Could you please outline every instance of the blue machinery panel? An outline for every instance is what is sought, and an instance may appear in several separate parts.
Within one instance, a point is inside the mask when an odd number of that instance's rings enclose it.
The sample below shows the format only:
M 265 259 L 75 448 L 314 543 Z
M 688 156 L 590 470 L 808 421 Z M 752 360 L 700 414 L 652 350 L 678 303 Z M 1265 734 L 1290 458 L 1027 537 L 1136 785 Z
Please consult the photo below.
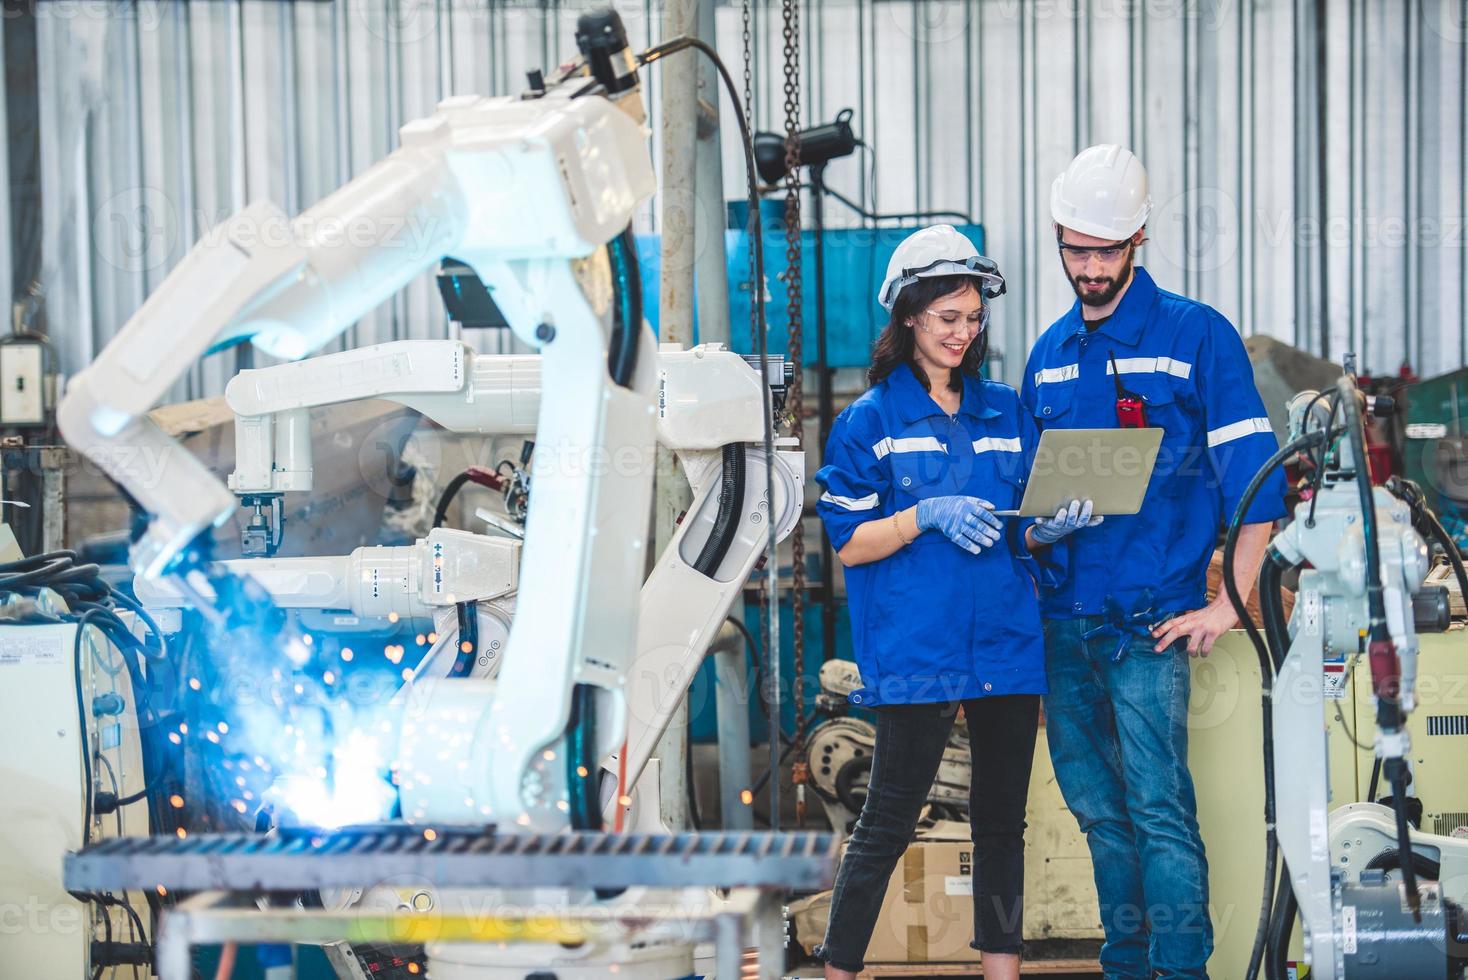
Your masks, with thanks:
M 875 298 L 891 256 L 899 242 L 923 225 L 905 225 L 872 229 L 837 229 L 824 231 L 828 355 L 831 367 L 865 367 L 870 361 L 870 349 L 887 318 Z M 763 209 L 766 301 L 769 353 L 782 355 L 787 351 L 788 321 L 783 280 L 788 267 L 780 212 L 783 202 L 767 201 Z M 750 328 L 750 296 L 748 286 L 749 236 L 743 229 L 725 231 L 730 303 L 731 347 L 742 353 L 754 353 Z M 815 233 L 802 232 L 802 276 L 804 359 L 807 364 L 814 362 L 817 345 L 815 317 Z M 644 296 L 644 313 L 656 332 L 659 328 L 660 236 L 637 236 Z M 981 253 L 985 250 L 983 225 L 963 225 L 958 228 L 971 238 Z

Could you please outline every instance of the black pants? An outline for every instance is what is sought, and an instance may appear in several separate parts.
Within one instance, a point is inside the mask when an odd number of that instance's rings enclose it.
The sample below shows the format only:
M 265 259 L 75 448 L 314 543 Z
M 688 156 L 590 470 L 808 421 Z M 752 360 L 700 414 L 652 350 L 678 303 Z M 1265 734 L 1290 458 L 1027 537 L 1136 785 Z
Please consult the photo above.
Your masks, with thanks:
M 825 941 L 814 951 L 819 959 L 843 970 L 860 971 L 891 874 L 907 848 L 937 772 L 956 711 L 957 703 L 882 706 L 874 710 L 878 720 L 868 796 L 852 833 L 836 879 Z M 974 845 L 973 882 L 975 949 L 992 953 L 1020 953 L 1022 937 L 1024 818 L 1038 722 L 1038 695 L 1010 695 L 962 701 L 971 745 L 970 821 Z

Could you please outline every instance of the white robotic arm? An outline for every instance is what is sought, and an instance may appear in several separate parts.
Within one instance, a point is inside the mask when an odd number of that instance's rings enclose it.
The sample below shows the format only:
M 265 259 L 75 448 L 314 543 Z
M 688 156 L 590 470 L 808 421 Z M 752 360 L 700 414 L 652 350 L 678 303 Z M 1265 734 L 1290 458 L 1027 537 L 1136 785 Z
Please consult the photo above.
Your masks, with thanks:
M 1427 546 L 1414 528 L 1410 507 L 1384 488 L 1366 485 L 1367 465 L 1355 378 L 1348 372 L 1331 400 L 1307 391 L 1291 402 L 1292 442 L 1308 429 L 1320 435 L 1315 496 L 1297 505 L 1294 519 L 1272 542 L 1265 570 L 1277 576 L 1262 592 L 1266 618 L 1276 617 L 1271 654 L 1278 663 L 1268 701 L 1272 722 L 1273 779 L 1279 852 L 1288 871 L 1276 902 L 1297 901 L 1309 974 L 1326 980 L 1447 974 L 1444 946 L 1456 932 L 1455 915 L 1437 881 L 1388 880 L 1364 867 L 1366 860 L 1382 851 L 1379 841 L 1391 840 L 1404 855 L 1412 835 L 1403 806 L 1397 813 L 1370 802 L 1332 812 L 1328 731 L 1321 724 L 1324 696 L 1331 687 L 1325 664 L 1369 657 L 1377 719 L 1374 749 L 1398 804 L 1402 804 L 1411 748 L 1405 721 L 1415 706 L 1418 642 L 1413 603 L 1431 566 Z M 1268 596 L 1284 568 L 1300 568 L 1298 594 L 1284 644 L 1282 612 Z M 1270 931 L 1267 955 L 1284 956 L 1284 941 Z M 1434 845 L 1429 835 L 1417 835 L 1427 849 Z
M 397 341 L 240 373 L 226 386 L 226 401 L 235 413 L 236 468 L 229 478 L 229 487 L 258 513 L 246 532 L 253 542 L 246 555 L 270 554 L 280 532 L 261 509 L 284 493 L 310 491 L 313 477 L 310 408 L 373 397 L 404 404 L 451 432 L 505 435 L 534 435 L 542 400 L 540 355 L 485 355 L 456 340 Z M 714 343 L 687 350 L 664 344 L 658 355 L 658 436 L 660 444 L 680 452 L 714 449 L 731 442 L 758 441 L 763 409 L 759 375 L 746 358 Z M 780 391 L 785 384 L 783 358 L 770 358 L 770 385 Z
M 334 556 L 231 560 L 220 563 L 231 572 L 256 579 L 279 607 L 348 611 L 362 617 L 432 618 L 436 609 L 469 602 L 496 600 L 513 595 L 517 588 L 521 545 L 515 540 L 438 527 L 411 546 L 361 547 L 345 556 Z M 133 583 L 138 600 L 149 609 L 187 608 L 193 600 L 168 580 L 137 576 Z
M 605 811 L 618 806 L 610 789 L 624 773 L 626 790 L 636 784 L 719 628 L 734 606 L 766 541 L 765 521 L 775 520 L 779 539 L 788 535 L 800 517 L 804 456 L 782 440 L 775 457 L 773 505 L 765 497 L 762 384 L 781 392 L 786 381 L 783 360 L 771 359 L 766 378 L 744 357 L 715 344 L 686 350 L 665 344 L 658 353 L 657 431 L 660 443 L 677 451 L 693 490 L 691 508 L 640 591 L 635 657 L 626 671 L 627 733 L 625 747 L 603 756 Z M 456 341 L 405 341 L 242 373 L 229 386 L 228 399 L 237 413 L 237 446 L 242 463 L 230 480 L 236 490 L 309 490 L 309 444 L 278 438 L 282 416 L 350 398 L 385 397 L 409 405 L 454 431 L 533 433 L 541 397 L 539 356 L 481 356 Z M 224 563 L 259 580 L 281 605 L 335 607 L 351 596 L 362 611 L 361 588 L 342 579 L 364 575 L 368 558 L 375 561 L 406 549 L 360 549 L 349 559 L 250 559 Z M 405 814 L 417 818 L 474 817 L 451 812 L 464 799 L 484 796 L 483 786 L 459 788 L 458 772 L 406 784 Z M 430 771 L 440 750 L 434 739 L 414 739 L 429 726 L 413 723 L 406 730 L 404 769 Z M 449 712 L 468 718 L 472 701 L 485 702 L 485 692 L 455 685 L 414 700 L 450 704 Z M 429 535 L 449 549 L 488 549 L 496 539 L 439 529 Z M 140 576 L 135 584 L 146 604 L 184 604 L 187 598 Z M 723 507 L 725 466 L 743 469 L 743 497 L 732 507 Z M 710 539 L 723 534 L 729 543 L 716 563 L 704 556 Z M 450 589 L 462 599 L 479 597 L 463 584 Z M 407 616 L 417 599 L 390 607 Z M 407 587 L 392 594 L 408 599 Z
M 322 345 L 448 253 L 471 265 L 491 289 L 513 329 L 525 342 L 539 346 L 555 336 L 558 317 L 575 316 L 566 300 L 583 296 L 587 269 L 570 270 L 566 262 L 590 255 L 621 232 L 655 185 L 640 122 L 603 97 L 571 98 L 569 84 L 538 99 L 459 97 L 444 100 L 433 116 L 404 125 L 398 150 L 292 221 L 270 203 L 252 205 L 195 246 L 90 366 L 73 377 L 57 414 L 64 437 L 119 483 L 153 519 L 130 556 L 135 571 L 158 575 L 203 531 L 228 519 L 235 502 L 223 486 L 147 418 L 147 413 L 201 354 L 245 339 L 272 356 L 295 359 Z

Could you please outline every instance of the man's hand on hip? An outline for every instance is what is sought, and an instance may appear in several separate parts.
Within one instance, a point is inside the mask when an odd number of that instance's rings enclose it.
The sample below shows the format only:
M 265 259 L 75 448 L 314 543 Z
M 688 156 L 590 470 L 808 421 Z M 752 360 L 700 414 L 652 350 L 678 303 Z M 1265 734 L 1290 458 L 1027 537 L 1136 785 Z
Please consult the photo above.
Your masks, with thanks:
M 1154 651 L 1161 652 L 1178 639 L 1188 637 L 1187 649 L 1190 656 L 1207 656 L 1218 638 L 1238 624 L 1238 618 L 1231 604 L 1225 596 L 1223 602 L 1214 601 L 1205 607 L 1174 617 L 1154 628 L 1152 632 L 1157 641 Z

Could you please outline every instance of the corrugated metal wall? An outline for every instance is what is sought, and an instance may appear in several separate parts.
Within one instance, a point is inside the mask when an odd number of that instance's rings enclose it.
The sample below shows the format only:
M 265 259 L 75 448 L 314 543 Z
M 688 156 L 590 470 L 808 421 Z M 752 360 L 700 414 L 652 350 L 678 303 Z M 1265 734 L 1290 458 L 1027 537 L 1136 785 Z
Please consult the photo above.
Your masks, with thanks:
M 12 258 L 10 196 L 8 192 L 0 195 L 0 295 L 7 303 L 12 295 Z M 7 100 L 0 97 L 0 139 L 9 140 L 9 126 L 7 114 Z M 9 153 L 0 152 L 0 187 L 9 188 Z M 5 18 L 0 17 L 0 49 L 3 49 L 5 34 Z M 8 142 L 0 143 L 0 147 L 8 148 Z
M 1357 348 L 1371 371 L 1393 371 L 1404 358 L 1429 375 L 1465 362 L 1465 164 L 1465 0 L 819 0 L 802 4 L 806 120 L 823 122 L 848 105 L 873 153 L 831 165 L 829 183 L 886 211 L 967 210 L 987 226 L 991 252 L 1012 280 L 994 328 L 1009 380 L 1017 377 L 1028 342 L 1069 304 L 1047 224 L 1049 182 L 1077 148 L 1102 140 L 1129 143 L 1149 166 L 1156 208 L 1143 260 L 1162 284 L 1215 304 L 1247 333 L 1267 333 L 1332 356 Z M 44 263 L 51 323 L 73 368 L 104 344 L 201 231 L 258 196 L 298 211 L 391 149 L 397 127 L 449 93 L 518 91 L 524 71 L 572 52 L 571 26 L 592 0 L 528 4 L 495 0 L 336 0 L 96 3 L 39 4 L 44 188 Z M 342 344 L 442 335 L 448 329 L 430 285 L 424 280 L 359 325 Z M 761 128 L 781 127 L 779 7 L 755 4 L 756 121 Z M 657 39 L 657 3 L 625 0 L 618 7 L 637 45 Z M 719 8 L 719 48 L 740 75 L 740 9 Z M 230 355 L 192 375 L 178 395 L 215 392 L 236 364 Z M 743 185 L 735 149 L 726 145 L 726 189 Z M 656 132 L 657 69 L 647 74 Z M 833 202 L 830 224 L 853 221 Z

